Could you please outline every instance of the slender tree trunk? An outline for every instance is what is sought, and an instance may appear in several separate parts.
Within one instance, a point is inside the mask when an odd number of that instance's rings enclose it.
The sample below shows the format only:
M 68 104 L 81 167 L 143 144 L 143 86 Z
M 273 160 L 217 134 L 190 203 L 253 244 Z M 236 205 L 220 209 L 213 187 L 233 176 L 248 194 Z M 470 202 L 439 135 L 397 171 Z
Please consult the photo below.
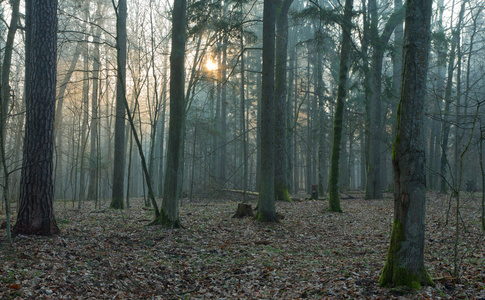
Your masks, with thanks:
M 288 149 L 287 158 L 287 180 L 290 191 L 297 192 L 297 186 L 295 185 L 294 174 L 295 159 L 294 158 L 295 149 L 294 140 L 294 131 L 295 129 L 293 125 L 294 121 L 293 111 L 294 109 L 295 94 L 294 90 L 296 89 L 294 82 L 296 77 L 295 75 L 296 47 L 293 42 L 294 38 L 294 34 L 292 34 L 291 37 L 290 47 L 291 51 L 289 61 L 288 84 L 288 89 L 287 96 L 288 94 L 287 105 L 287 141 L 286 141 Z
M 467 2 L 464 2 L 461 10 L 459 14 L 459 18 L 456 29 L 455 28 L 452 40 L 448 66 L 447 79 L 444 98 L 445 104 L 444 113 L 442 123 L 442 140 L 441 149 L 440 172 L 441 173 L 440 190 L 443 194 L 447 192 L 447 187 L 448 181 L 446 176 L 449 162 L 447 157 L 448 147 L 449 134 L 451 127 L 451 119 L 449 118 L 451 107 L 452 98 L 453 78 L 453 74 L 455 66 L 456 50 L 459 45 L 457 45 L 460 29 L 461 31 L 461 23 L 463 19 L 464 11 L 464 4 Z
M 423 285 L 433 284 L 424 266 L 425 218 L 426 199 L 425 158 L 425 132 L 423 124 L 424 114 L 424 101 L 426 97 L 426 83 L 430 38 L 430 20 L 432 8 L 432 0 L 408 0 L 406 11 L 406 23 L 404 37 L 403 66 L 403 73 L 401 95 L 397 116 L 397 133 L 393 148 L 394 182 L 394 219 L 389 248 L 385 265 L 378 284 L 382 286 L 405 285 L 411 288 L 419 289 Z
M 89 136 L 88 132 L 89 112 L 89 91 L 90 87 L 89 80 L 89 52 L 88 41 L 87 36 L 84 41 L 83 54 L 84 69 L 83 76 L 82 103 L 81 109 L 83 117 L 82 122 L 81 135 L 80 171 L 80 183 L 79 200 L 79 204 L 78 208 L 80 209 L 83 201 L 85 201 L 86 190 L 85 186 L 86 182 L 85 178 L 86 174 L 85 167 L 85 161 L 86 163 L 85 155 L 87 143 Z M 85 17 L 87 21 L 89 18 L 89 11 L 87 7 L 89 5 L 89 1 L 84 2 Z
M 243 17 L 244 13 L 242 1 L 240 7 L 241 11 L 240 44 L 241 58 L 240 62 L 241 70 L 241 84 L 240 91 L 241 121 L 242 135 L 243 157 L 243 203 L 246 203 L 247 199 L 248 181 L 248 160 L 247 129 L 246 123 L 245 90 L 245 71 L 244 38 L 244 34 Z
M 220 122 L 220 132 L 221 136 L 220 141 L 220 159 L 218 163 L 218 167 L 219 169 L 218 174 L 219 186 L 224 187 L 226 180 L 226 173 L 227 147 L 226 143 L 227 137 L 227 83 L 226 85 L 227 77 L 227 70 L 226 72 L 227 64 L 227 38 L 224 38 L 223 43 L 221 70 L 221 80 L 220 97 L 221 101 Z
M 402 9 L 394 12 L 390 17 L 386 23 L 383 31 L 379 36 L 378 29 L 378 22 L 379 18 L 376 0 L 369 0 L 370 24 L 370 41 L 373 49 L 371 61 L 370 75 L 368 83 L 369 87 L 368 93 L 370 93 L 366 100 L 370 100 L 370 105 L 367 107 L 369 111 L 368 119 L 369 123 L 370 134 L 367 157 L 368 157 L 366 187 L 365 199 L 378 199 L 382 198 L 383 181 L 381 174 L 381 158 L 382 154 L 381 149 L 382 144 L 383 126 L 382 118 L 383 118 L 381 98 L 383 57 L 390 37 L 396 26 L 400 24 L 405 13 Z
M 159 155 L 159 163 L 158 170 L 159 168 L 158 185 L 158 195 L 161 197 L 163 194 L 164 172 L 164 156 L 165 128 L 166 110 L 167 102 L 166 96 L 167 74 L 166 69 L 167 71 L 167 59 L 165 55 L 163 62 L 164 70 L 163 77 L 163 81 L 162 88 L 160 96 L 161 107 L 160 118 L 159 126 L 160 126 L 158 137 L 158 144 L 157 148 Z
M 481 188 L 482 192 L 481 207 L 481 220 L 482 230 L 485 231 L 485 171 L 483 163 L 483 147 L 484 131 L 481 123 L 480 126 L 480 130 L 479 151 L 479 157 L 481 176 Z
M 334 118 L 334 130 L 332 148 L 330 173 L 329 182 L 329 211 L 342 212 L 340 205 L 339 188 L 339 164 L 341 147 L 343 116 L 345 103 L 344 103 L 347 92 L 347 84 L 348 72 L 350 61 L 351 38 L 352 20 L 353 0 L 346 0 L 344 11 L 344 22 L 342 25 L 342 38 L 339 73 L 339 78 L 337 96 L 337 105 Z
M 20 0 L 11 1 L 12 10 L 10 23 L 7 35 L 7 39 L 5 45 L 5 50 L 3 64 L 0 65 L 1 72 L 0 93 L 0 141 L 1 147 L 0 157 L 2 165 L 3 179 L 3 198 L 5 203 L 6 221 L 7 225 L 6 228 L 7 240 L 10 244 L 12 241 L 11 237 L 10 206 L 9 189 L 10 181 L 9 183 L 10 172 L 7 165 L 7 159 L 5 156 L 5 133 L 8 115 L 8 109 L 10 101 L 10 87 L 9 83 L 10 79 L 10 73 L 14 39 L 17 30 L 20 17 L 19 12 L 19 6 Z
M 326 114 L 323 93 L 322 69 L 321 62 L 322 60 L 321 55 L 321 51 L 317 51 L 316 58 L 317 70 L 315 80 L 316 90 L 316 94 L 318 105 L 318 117 L 314 117 L 318 122 L 318 130 L 314 130 L 314 133 L 318 131 L 318 136 L 314 139 L 313 144 L 318 147 L 314 157 L 318 157 L 314 165 L 317 165 L 317 173 L 318 191 L 320 195 L 323 195 L 326 190 L 325 186 L 327 179 L 326 177 L 327 171 L 325 167 L 326 160 L 325 141 L 326 130 L 325 129 L 325 124 Z
M 184 92 L 185 74 L 184 70 L 186 37 L 186 0 L 175 0 L 173 8 L 172 33 L 172 44 L 170 62 L 170 110 L 169 133 L 167 155 L 167 160 L 162 208 L 159 217 L 156 218 L 155 223 L 161 224 L 169 228 L 180 227 L 179 210 L 179 203 L 182 180 L 184 143 L 185 113 L 185 97 Z
M 275 209 L 275 193 L 274 189 L 275 185 L 274 177 L 275 161 L 275 142 L 274 138 L 275 126 L 274 78 L 275 52 L 275 21 L 276 11 L 275 0 L 264 0 L 263 17 L 263 54 L 262 77 L 261 121 L 261 173 L 258 206 L 258 211 L 255 218 L 260 221 L 269 222 L 273 222 L 277 221 L 277 217 Z
M 90 148 L 89 173 L 89 184 L 87 198 L 89 200 L 97 200 L 98 174 L 98 167 L 97 163 L 98 159 L 98 151 L 97 147 L 98 133 L 98 103 L 100 67 L 100 47 L 99 45 L 100 41 L 101 29 L 99 26 L 94 34 L 93 41 L 94 46 L 93 55 L 93 86 L 91 98 L 91 125 Z M 100 17 L 102 4 L 98 2 L 96 16 Z
M 261 96 L 257 97 L 259 98 L 257 104 L 257 112 L 256 143 L 256 169 L 255 184 L 255 188 L 258 192 L 260 188 L 261 176 L 261 162 L 262 158 L 261 141 L 261 134 L 262 114 L 261 110 L 262 102 Z M 256 89 L 258 90 L 262 90 L 261 76 L 257 76 Z
M 55 115 L 55 119 L 54 132 L 56 143 L 56 158 L 55 173 L 56 183 L 54 187 L 58 192 L 54 192 L 62 197 L 64 189 L 64 185 L 65 177 L 63 173 L 63 145 L 62 147 L 63 139 L 63 108 L 64 98 L 68 83 L 69 83 L 78 61 L 80 56 L 81 50 L 81 43 L 78 43 L 76 46 L 71 63 L 59 87 L 59 90 L 57 96 L 57 103 Z
M 16 223 L 13 229 L 14 234 L 54 235 L 60 233 L 53 211 L 53 138 L 55 111 L 56 80 L 57 40 L 57 0 L 41 1 L 35 0 L 26 0 L 26 23 L 30 23 L 26 28 L 28 33 L 27 42 L 26 83 L 30 90 L 26 99 L 26 123 L 23 156 L 23 164 L 20 188 L 20 205 Z
M 393 48 L 394 54 L 392 57 L 393 68 L 392 87 L 392 96 L 391 100 L 392 112 L 391 116 L 392 132 L 392 140 L 394 140 L 396 133 L 396 128 L 395 123 L 397 112 L 397 108 L 400 97 L 401 81 L 402 61 L 403 39 L 403 24 L 401 23 L 396 26 L 394 33 L 394 43 Z M 402 7 L 402 0 L 394 0 L 394 11 L 399 11 Z
M 20 0 L 11 0 L 12 11 L 10 23 L 9 28 L 7 34 L 7 39 L 5 45 L 5 50 L 3 58 L 3 63 L 1 66 L 0 98 L 0 107 L 2 116 L 1 120 L 3 128 L 6 128 L 6 120 L 7 120 L 10 96 L 10 91 L 11 89 L 9 84 L 10 80 L 10 73 L 12 57 L 14 42 L 15 35 L 17 30 L 20 17 L 19 10 L 19 6 Z M 3 140 L 5 137 L 3 134 L 1 137 Z
M 275 191 L 277 200 L 287 201 L 291 201 L 289 194 L 289 187 L 287 175 L 288 146 L 287 145 L 287 88 L 287 56 L 288 34 L 288 10 L 294 0 L 279 1 L 276 10 L 276 33 L 275 80 L 274 86 L 275 108 L 275 159 L 278 163 L 275 166 Z
M 117 73 L 116 96 L 115 138 L 114 153 L 113 183 L 112 190 L 112 198 L 110 206 L 111 208 L 120 209 L 124 209 L 124 193 L 125 163 L 125 119 L 126 113 L 125 109 L 126 95 L 126 59 L 127 51 L 126 47 L 127 39 L 126 23 L 127 15 L 127 0 L 119 0 L 117 10 L 117 26 L 116 24 L 117 32 L 116 40 L 117 56 Z

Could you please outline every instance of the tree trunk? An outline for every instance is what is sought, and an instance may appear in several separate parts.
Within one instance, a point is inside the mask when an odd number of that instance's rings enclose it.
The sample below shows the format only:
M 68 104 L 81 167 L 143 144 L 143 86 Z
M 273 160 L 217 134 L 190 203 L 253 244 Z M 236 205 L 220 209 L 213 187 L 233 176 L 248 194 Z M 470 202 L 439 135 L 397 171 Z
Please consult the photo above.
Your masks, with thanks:
M 227 145 L 227 105 L 227 70 L 226 72 L 227 64 L 227 38 L 224 38 L 222 45 L 223 48 L 222 53 L 221 74 L 221 86 L 220 97 L 221 101 L 220 122 L 219 127 L 220 125 L 220 156 L 218 164 L 218 182 L 220 187 L 224 186 L 226 182 L 226 175 Z
M 127 17 L 127 0 L 119 0 L 117 12 L 117 34 L 116 38 L 117 56 L 117 74 L 116 97 L 115 137 L 114 148 L 113 186 L 112 187 L 112 198 L 110 206 L 111 208 L 120 209 L 124 209 L 124 196 L 125 160 L 125 118 L 126 114 L 125 110 L 126 94 L 126 59 L 127 51 L 126 47 L 127 39 L 126 21 Z
M 98 182 L 98 149 L 97 145 L 98 137 L 98 102 L 100 67 L 100 46 L 99 46 L 101 31 L 101 27 L 98 27 L 93 38 L 94 49 L 93 54 L 93 86 L 91 98 L 91 125 L 90 148 L 89 171 L 89 184 L 87 196 L 87 200 L 97 200 Z M 96 16 L 101 16 L 101 3 L 98 4 Z
M 263 54 L 262 77 L 261 121 L 261 173 L 258 203 L 258 211 L 256 217 L 257 220 L 265 222 L 273 222 L 277 221 L 277 217 L 275 209 L 274 173 L 275 165 L 275 141 L 274 139 L 275 125 L 274 79 L 275 37 L 275 0 L 264 0 L 263 19 Z
M 55 117 L 54 134 L 56 142 L 56 160 L 55 173 L 56 183 L 54 187 L 58 191 L 54 193 L 62 197 L 64 189 L 64 183 L 65 177 L 63 173 L 63 153 L 62 148 L 63 136 L 63 113 L 62 115 L 63 108 L 64 98 L 68 83 L 69 83 L 78 61 L 81 51 L 81 45 L 79 42 L 76 46 L 71 63 L 61 83 L 60 82 L 59 90 L 57 96 L 57 104 L 56 108 Z
M 26 19 L 30 24 L 26 29 L 29 33 L 27 37 L 27 45 L 31 47 L 26 48 L 28 61 L 26 61 L 26 83 L 30 90 L 26 99 L 26 123 L 23 156 L 23 164 L 20 187 L 20 205 L 16 223 L 13 229 L 15 235 L 19 234 L 52 235 L 60 232 L 55 219 L 53 211 L 53 136 L 55 112 L 56 82 L 57 36 L 57 0 L 33 1 L 28 0 L 26 4 Z
M 247 137 L 248 135 L 246 123 L 246 113 L 245 82 L 245 72 L 244 39 L 244 27 L 243 25 L 244 17 L 243 3 L 241 2 L 240 11 L 241 9 L 240 41 L 239 39 L 240 44 L 241 58 L 240 57 L 241 75 L 240 97 L 241 117 L 241 126 L 242 136 L 241 134 L 243 153 L 243 192 L 243 204 L 247 202 L 248 179 L 248 145 L 247 143 L 248 139 Z M 239 213 L 239 206 L 238 211 Z
M 337 96 L 337 105 L 334 118 L 334 130 L 332 148 L 330 173 L 329 182 L 329 211 L 342 212 L 340 205 L 339 188 L 339 164 L 341 147 L 343 116 L 345 103 L 344 103 L 347 92 L 347 82 L 350 57 L 351 44 L 352 42 L 351 38 L 352 20 L 353 0 L 346 0 L 344 11 L 344 22 L 342 25 L 342 38 L 339 73 L 339 78 Z
M 383 119 L 381 98 L 383 57 L 385 53 L 385 49 L 393 31 L 397 25 L 401 23 L 404 16 L 403 9 L 395 11 L 390 17 L 386 23 L 383 31 L 380 36 L 378 32 L 378 21 L 379 19 L 377 5 L 375 0 L 369 1 L 370 23 L 370 41 L 373 49 L 371 61 L 371 66 L 369 74 L 368 87 L 367 92 L 371 94 L 366 97 L 371 102 L 367 108 L 369 113 L 368 117 L 370 132 L 367 157 L 368 157 L 367 168 L 367 175 L 365 199 L 378 199 L 382 198 L 382 191 L 383 185 L 381 173 L 381 151 L 383 128 L 382 117 Z
M 450 180 L 449 182 L 446 176 L 449 162 L 447 155 L 449 135 L 451 124 L 450 114 L 452 98 L 453 77 L 453 73 L 455 68 L 455 59 L 456 55 L 455 51 L 459 45 L 457 45 L 460 32 L 461 24 L 463 17 L 464 11 L 463 7 L 459 14 L 459 19 L 457 25 L 457 27 L 454 31 L 452 40 L 448 66 L 447 79 L 444 98 L 445 104 L 443 120 L 441 120 L 442 128 L 441 160 L 440 161 L 440 173 L 441 177 L 440 186 L 440 192 L 445 193 L 447 192 L 447 184 L 453 184 Z
M 169 131 L 165 180 L 162 207 L 159 215 L 154 222 L 170 228 L 176 227 L 180 227 L 179 210 L 179 200 L 182 180 L 181 180 L 183 164 L 185 117 L 185 97 L 184 92 L 185 76 L 184 71 L 186 34 L 186 0 L 175 0 L 173 8 L 172 31 L 172 44 L 170 62 L 170 110 Z
M 275 159 L 278 163 L 275 166 L 275 186 L 276 200 L 287 201 L 291 201 L 289 194 L 289 187 L 287 175 L 287 163 L 288 159 L 287 142 L 287 91 L 286 87 L 287 83 L 287 55 L 288 33 L 288 10 L 294 0 L 279 1 L 277 6 L 276 31 L 275 82 L 274 88 L 275 106 Z
M 404 38 L 402 91 L 397 116 L 397 133 L 393 148 L 394 182 L 394 219 L 389 248 L 385 265 L 379 281 L 380 286 L 406 285 L 410 288 L 418 289 L 423 285 L 433 284 L 424 266 L 425 216 L 426 189 L 425 168 L 425 131 L 423 127 L 424 111 L 424 101 L 426 97 L 426 82 L 430 37 L 430 20 L 432 4 L 432 0 L 411 0 L 407 2 L 406 19 Z
M 86 192 L 85 183 L 86 185 L 85 179 L 86 175 L 85 168 L 85 161 L 86 163 L 85 155 L 87 143 L 89 136 L 88 132 L 89 112 L 89 91 L 90 87 L 89 82 L 89 55 L 88 38 L 86 37 L 84 41 L 83 54 L 84 69 L 83 76 L 82 101 L 81 112 L 83 116 L 82 122 L 81 135 L 80 172 L 80 179 L 79 202 L 78 209 L 80 209 L 82 203 L 85 199 Z M 85 18 L 87 21 L 89 18 L 89 11 L 87 7 L 89 6 L 89 1 L 84 1 L 83 6 L 84 4 Z
M 8 28 L 7 39 L 5 45 L 5 51 L 3 59 L 3 63 L 1 67 L 0 98 L 1 120 L 3 128 L 6 128 L 6 122 L 8 114 L 8 110 L 10 97 L 10 91 L 11 89 L 9 84 L 10 80 L 10 73 L 12 57 L 14 42 L 15 35 L 17 30 L 20 17 L 19 10 L 19 6 L 20 0 L 11 0 L 12 11 L 9 29 Z M 4 132 L 0 138 L 5 139 Z

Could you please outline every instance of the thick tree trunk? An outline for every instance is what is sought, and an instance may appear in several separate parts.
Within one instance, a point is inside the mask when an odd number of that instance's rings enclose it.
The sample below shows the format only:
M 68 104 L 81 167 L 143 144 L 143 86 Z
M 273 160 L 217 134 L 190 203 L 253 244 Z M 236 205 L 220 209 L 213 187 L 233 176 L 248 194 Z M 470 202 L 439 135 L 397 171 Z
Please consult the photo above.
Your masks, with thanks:
M 403 73 L 401 95 L 397 116 L 397 133 L 393 148 L 394 182 L 394 221 L 386 263 L 379 282 L 381 286 L 405 285 L 411 288 L 419 289 L 423 285 L 433 284 L 424 266 L 425 216 L 426 189 L 425 166 L 425 132 L 423 124 L 424 114 L 424 101 L 426 97 L 426 83 L 430 38 L 430 21 L 432 4 L 432 0 L 409 0 L 407 4 L 403 58 Z
M 275 0 L 264 0 L 263 23 L 263 55 L 262 78 L 261 122 L 261 173 L 258 203 L 258 211 L 256 217 L 257 220 L 267 222 L 273 222 L 277 221 L 277 217 L 275 209 L 274 173 L 275 157 L 274 153 L 275 147 L 274 133 L 275 131 L 275 124 L 274 81 L 274 70 L 275 30 Z
M 20 188 L 20 205 L 16 223 L 13 229 L 14 234 L 50 235 L 59 233 L 53 211 L 53 138 L 55 111 L 56 81 L 57 37 L 57 0 L 48 1 L 28 0 L 26 4 L 26 19 L 31 21 L 31 26 L 26 26 L 29 32 L 27 44 L 31 47 L 26 49 L 28 54 L 26 64 L 26 80 L 30 91 L 26 100 L 26 123 L 23 156 L 23 164 Z
M 112 198 L 110 206 L 111 208 L 120 209 L 124 209 L 124 191 L 125 165 L 125 119 L 126 113 L 125 109 L 126 95 L 126 59 L 127 51 L 126 47 L 127 39 L 126 21 L 127 17 L 127 5 L 126 0 L 119 0 L 117 12 L 117 34 L 116 38 L 117 56 L 117 74 L 116 97 L 115 137 L 114 148 L 113 186 L 112 187 Z
M 340 205 L 339 188 L 339 164 L 341 147 L 343 116 L 345 103 L 344 103 L 347 92 L 347 82 L 350 59 L 350 53 L 352 40 L 351 39 L 352 20 L 353 0 L 346 0 L 344 11 L 344 22 L 342 25 L 342 38 L 339 73 L 339 78 L 337 96 L 337 105 L 334 118 L 334 129 L 332 149 L 330 174 L 329 181 L 329 211 L 342 212 Z

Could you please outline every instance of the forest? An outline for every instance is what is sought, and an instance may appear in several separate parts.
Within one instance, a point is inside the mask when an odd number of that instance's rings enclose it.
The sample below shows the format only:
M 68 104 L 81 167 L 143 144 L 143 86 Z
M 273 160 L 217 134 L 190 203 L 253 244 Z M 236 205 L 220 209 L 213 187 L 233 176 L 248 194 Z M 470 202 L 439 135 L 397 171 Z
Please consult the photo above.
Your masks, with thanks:
M 166 0 L 1 0 L 0 5 L 0 219 L 0 299 L 298 299 L 303 298 L 326 299 L 485 299 L 485 168 L 484 156 L 485 112 L 485 4 L 477 0 Z

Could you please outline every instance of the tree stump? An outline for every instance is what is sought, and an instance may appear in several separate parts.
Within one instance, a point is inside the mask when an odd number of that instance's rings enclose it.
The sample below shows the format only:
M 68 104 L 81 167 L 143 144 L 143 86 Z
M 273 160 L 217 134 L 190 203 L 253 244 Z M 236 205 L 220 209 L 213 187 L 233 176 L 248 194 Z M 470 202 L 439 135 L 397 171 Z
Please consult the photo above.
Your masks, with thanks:
M 316 200 L 318 200 L 318 185 L 314 184 L 312 184 L 312 192 L 311 199 Z
M 253 217 L 254 216 L 251 205 L 249 204 L 241 203 L 237 205 L 239 206 L 238 207 L 236 212 L 233 216 L 233 218 L 243 218 L 247 216 L 249 217 Z

